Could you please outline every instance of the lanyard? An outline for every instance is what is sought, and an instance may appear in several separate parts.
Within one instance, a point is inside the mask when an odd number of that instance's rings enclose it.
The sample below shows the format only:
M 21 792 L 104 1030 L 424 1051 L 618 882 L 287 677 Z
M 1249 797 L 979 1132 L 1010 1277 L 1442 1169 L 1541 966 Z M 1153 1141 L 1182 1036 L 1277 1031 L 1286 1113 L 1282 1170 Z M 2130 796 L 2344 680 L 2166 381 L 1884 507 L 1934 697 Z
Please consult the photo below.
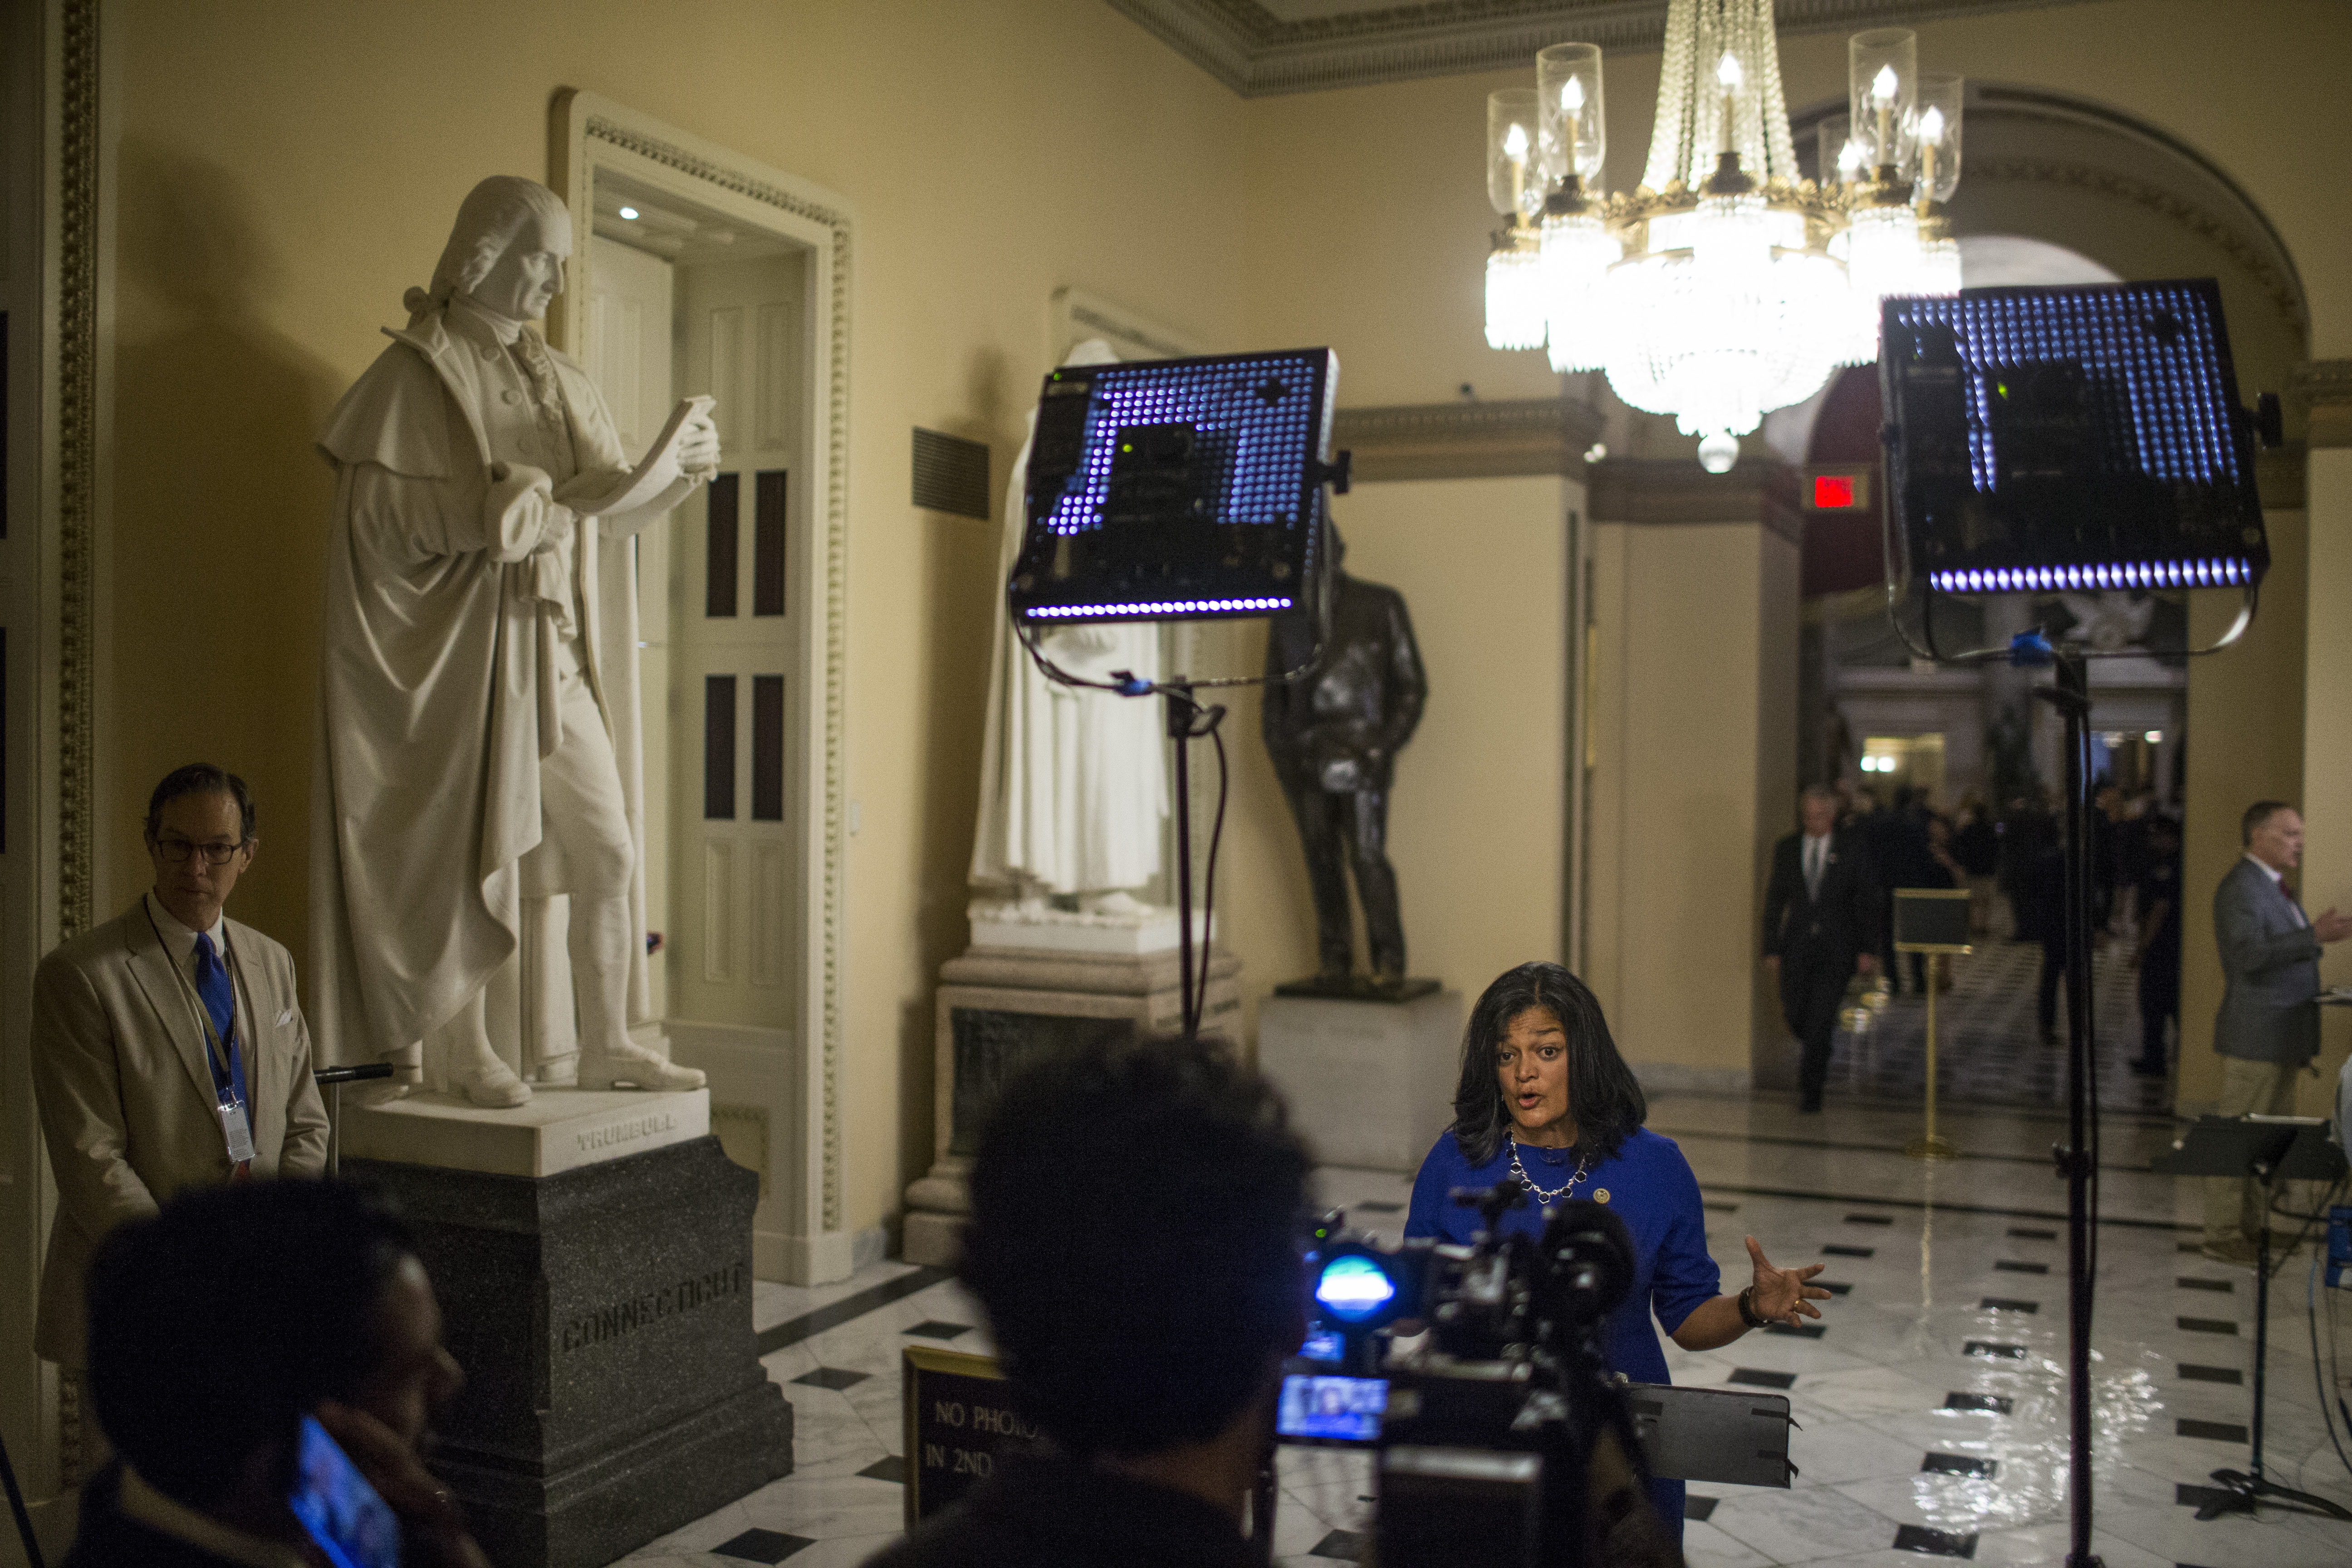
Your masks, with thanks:
M 228 944 L 224 923 L 221 958 L 232 987 L 232 1039 L 223 1040 L 212 1022 L 209 1012 L 164 942 L 151 908 L 142 900 L 159 943 L 163 947 L 181 993 L 200 1030 L 205 1044 L 206 1062 L 220 1104 L 244 1104 L 247 1100 L 245 1077 L 234 1040 L 234 995 L 241 986 L 241 968 Z

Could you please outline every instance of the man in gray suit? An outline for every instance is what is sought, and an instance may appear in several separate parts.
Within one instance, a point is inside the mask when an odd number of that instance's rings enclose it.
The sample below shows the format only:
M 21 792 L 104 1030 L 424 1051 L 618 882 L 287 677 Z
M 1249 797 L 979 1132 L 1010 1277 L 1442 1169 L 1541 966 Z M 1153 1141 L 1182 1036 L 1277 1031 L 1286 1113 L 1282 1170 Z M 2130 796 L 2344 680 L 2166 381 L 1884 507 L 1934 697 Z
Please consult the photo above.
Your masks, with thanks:
M 2261 801 L 2249 807 L 2241 824 L 2245 857 L 2222 879 L 2215 896 L 2214 924 L 2226 985 L 2213 1037 L 2225 1070 L 2216 1113 L 2226 1116 L 2288 1114 L 2294 1105 L 2293 1075 L 2315 1057 L 2319 1043 L 2319 961 L 2323 946 L 2352 935 L 2352 919 L 2331 908 L 2316 917 L 2306 916 L 2284 878 L 2300 864 L 2305 827 L 2297 811 L 2282 802 Z M 2204 1253 L 2219 1260 L 2251 1267 L 2256 1258 L 2255 1237 L 2263 1221 L 2262 1187 L 2251 1179 L 2209 1179 Z
M 123 1220 L 151 1216 L 176 1192 L 194 1185 L 323 1172 L 328 1128 L 290 956 L 281 944 L 222 913 L 224 903 L 257 847 L 252 800 L 241 778 L 202 763 L 175 770 L 153 791 L 143 836 L 154 868 L 153 888 L 121 915 L 64 944 L 42 959 L 34 980 L 30 1064 L 58 1204 L 43 1273 L 34 1348 L 77 1381 L 85 1363 L 85 1277 L 100 1240 Z

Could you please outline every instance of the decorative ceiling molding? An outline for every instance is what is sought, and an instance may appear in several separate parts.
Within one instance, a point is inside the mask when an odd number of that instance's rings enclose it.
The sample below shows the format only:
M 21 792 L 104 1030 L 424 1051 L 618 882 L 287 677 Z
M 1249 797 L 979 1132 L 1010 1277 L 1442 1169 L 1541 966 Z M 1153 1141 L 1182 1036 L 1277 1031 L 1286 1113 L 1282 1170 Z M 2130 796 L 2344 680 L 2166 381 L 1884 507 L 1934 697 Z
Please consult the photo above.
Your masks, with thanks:
M 1588 486 L 1588 510 L 1594 522 L 1652 525 L 1758 522 L 1801 546 L 1804 525 L 1795 469 L 1774 458 L 1743 457 L 1727 474 L 1711 474 L 1688 458 L 1637 458 L 1612 457 L 1592 465 Z
M 1590 405 L 1561 398 L 1338 409 L 1332 447 L 1351 452 L 1351 479 L 1363 482 L 1549 475 L 1581 477 L 1584 455 L 1603 428 L 1603 415 Z
M 1465 74 L 1528 65 L 1538 48 L 1571 38 L 1617 49 L 1654 49 L 1662 47 L 1666 0 L 1423 0 L 1420 4 L 1380 5 L 1286 21 L 1259 0 L 1108 0 L 1109 4 L 1245 99 L 1439 76 Z M 1863 27 L 2084 2 L 2081 0 L 1777 0 L 1776 14 L 1782 32 L 1852 31 Z

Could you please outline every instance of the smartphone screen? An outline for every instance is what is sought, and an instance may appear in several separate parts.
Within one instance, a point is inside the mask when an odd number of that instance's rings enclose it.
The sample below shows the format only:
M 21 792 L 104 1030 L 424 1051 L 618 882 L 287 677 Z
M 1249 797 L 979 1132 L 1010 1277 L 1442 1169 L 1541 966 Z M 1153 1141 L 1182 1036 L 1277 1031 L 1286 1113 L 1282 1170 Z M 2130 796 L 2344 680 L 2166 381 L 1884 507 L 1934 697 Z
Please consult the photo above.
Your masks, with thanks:
M 291 1511 L 336 1568 L 397 1568 L 400 1558 L 400 1530 L 391 1509 L 314 1417 L 305 1416 L 300 1428 L 296 1482 L 287 1500 Z
M 1298 1373 L 1285 1376 L 1277 1412 L 1277 1436 L 1297 1441 L 1369 1444 L 1378 1441 L 1389 1389 L 1387 1379 Z

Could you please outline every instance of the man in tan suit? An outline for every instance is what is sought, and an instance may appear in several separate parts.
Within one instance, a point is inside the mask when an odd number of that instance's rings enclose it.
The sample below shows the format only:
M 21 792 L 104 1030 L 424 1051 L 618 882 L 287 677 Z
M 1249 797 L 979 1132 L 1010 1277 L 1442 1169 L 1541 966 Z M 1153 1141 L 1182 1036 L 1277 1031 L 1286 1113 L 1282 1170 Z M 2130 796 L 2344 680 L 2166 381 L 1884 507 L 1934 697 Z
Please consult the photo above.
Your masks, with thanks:
M 159 1205 L 184 1187 L 278 1175 L 318 1176 L 324 1169 L 328 1128 L 289 954 L 278 942 L 222 915 L 224 902 L 257 848 L 251 798 L 242 779 L 208 764 L 192 764 L 172 773 L 154 790 L 144 828 L 154 887 L 125 913 L 48 953 L 35 975 L 31 1059 L 39 1112 L 59 1196 L 42 1281 L 35 1350 L 75 1375 L 86 1364 L 84 1279 L 99 1240 L 123 1220 L 156 1214 Z

